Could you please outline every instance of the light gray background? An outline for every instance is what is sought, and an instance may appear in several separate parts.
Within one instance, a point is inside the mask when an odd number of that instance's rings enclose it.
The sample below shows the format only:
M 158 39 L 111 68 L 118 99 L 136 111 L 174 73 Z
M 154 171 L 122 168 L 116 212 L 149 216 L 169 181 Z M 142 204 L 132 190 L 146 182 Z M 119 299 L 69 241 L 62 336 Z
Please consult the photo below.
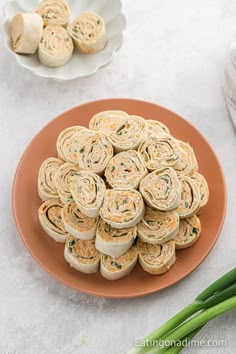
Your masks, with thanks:
M 230 43 L 236 36 L 236 0 L 123 0 L 123 6 L 128 25 L 123 46 L 110 65 L 89 78 L 63 83 L 41 79 L 18 67 L 12 55 L 4 48 L 1 39 L 0 62 L 0 100 L 1 114 L 0 137 L 1 164 L 0 191 L 0 353 L 41 354 L 45 353 L 88 354 L 123 354 L 130 347 L 136 337 L 142 337 L 158 326 L 193 299 L 206 286 L 235 265 L 236 209 L 236 141 L 235 131 L 228 115 L 222 95 L 221 86 L 225 57 Z M 88 101 L 108 97 L 132 97 L 151 101 L 167 107 L 185 117 L 199 129 L 216 151 L 224 170 L 228 188 L 228 209 L 225 224 L 218 242 L 208 257 L 193 274 L 176 285 L 164 291 L 142 298 L 126 300 L 108 300 L 84 295 L 64 287 L 49 276 L 32 260 L 19 238 L 14 225 L 11 210 L 11 189 L 14 174 L 19 158 L 34 135 L 48 122 L 62 112 L 72 107 Z M 198 337 L 202 339 L 225 339 L 229 342 L 227 348 L 210 348 L 186 350 L 191 353 L 232 353 L 236 346 L 235 337 L 235 311 L 215 320 L 204 329 Z

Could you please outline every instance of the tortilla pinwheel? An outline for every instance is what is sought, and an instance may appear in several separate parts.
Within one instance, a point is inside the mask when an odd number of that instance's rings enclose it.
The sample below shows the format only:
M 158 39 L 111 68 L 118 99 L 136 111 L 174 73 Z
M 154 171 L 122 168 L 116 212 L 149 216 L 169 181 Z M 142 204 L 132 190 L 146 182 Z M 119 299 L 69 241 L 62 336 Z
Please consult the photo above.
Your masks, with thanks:
M 61 211 L 63 207 L 63 205 L 60 201 L 59 199 L 49 199 L 42 204 L 38 210 L 38 215 L 40 223 L 45 232 L 52 238 L 56 241 L 58 242 L 62 242 L 62 243 L 66 241 L 69 235 L 64 226 L 61 215 Z
M 44 22 L 44 26 L 51 25 L 58 25 L 63 26 L 65 27 L 68 23 L 70 16 L 70 10 L 69 6 L 65 0 L 44 0 L 42 1 L 41 1 L 36 11 L 42 18 Z
M 176 209 L 176 211 L 179 215 L 181 220 L 192 216 L 198 212 L 200 204 L 200 193 L 197 185 L 192 178 L 191 178 L 187 176 L 184 176 L 179 178 L 181 185 L 181 200 L 179 205 Z
M 181 198 L 181 186 L 177 175 L 174 169 L 170 167 L 157 170 L 150 173 L 141 181 L 140 186 L 140 191 L 146 203 L 151 207 L 158 210 L 164 211 L 168 211 L 177 208 L 180 202 Z
M 142 178 L 147 175 L 148 172 L 139 153 L 134 150 L 129 150 L 127 151 L 121 152 L 114 156 L 110 161 L 106 168 L 105 172 L 105 176 L 108 182 L 112 188 L 116 188 L 122 190 L 137 189 Z
M 77 155 L 77 144 L 78 140 L 77 140 L 81 133 L 88 130 L 84 127 L 78 126 L 72 126 L 63 130 L 59 135 L 57 140 L 56 145 L 58 156 L 58 157 L 67 162 L 77 163 L 78 158 Z
M 95 240 L 81 240 L 76 238 L 72 236 L 69 236 L 65 245 L 64 254 L 65 260 L 69 263 L 71 267 L 83 273 L 88 274 L 96 273 L 98 271 L 101 255 L 99 251 L 95 247 Z
M 72 176 L 70 184 L 70 190 L 74 200 L 77 206 L 82 213 L 91 218 L 97 218 L 99 215 L 99 211 L 103 202 L 105 191 L 106 189 L 105 184 L 101 177 L 91 172 L 87 171 L 82 171 Z
M 199 218 L 195 215 L 194 216 L 184 219 L 180 221 L 179 231 L 175 239 L 175 243 L 176 249 L 188 248 L 189 247 L 193 245 L 198 239 L 200 235 L 201 231 L 201 223 Z
M 160 245 L 158 244 L 154 245 L 149 243 L 146 243 L 139 239 L 137 245 L 138 245 L 139 261 L 142 268 L 147 272 L 153 275 L 159 275 L 164 273 L 168 271 L 172 267 L 176 260 L 175 251 L 175 242 L 172 240 Z
M 178 176 L 191 176 L 194 172 L 198 170 L 198 166 L 195 154 L 194 153 L 193 148 L 187 143 L 180 141 L 178 141 L 180 148 L 180 156 L 179 160 L 175 166 L 173 167 L 176 171 Z
M 199 190 L 200 194 L 200 208 L 198 212 L 199 214 L 208 202 L 209 198 L 209 191 L 208 184 L 205 178 L 199 173 L 195 172 L 191 177 L 193 179 L 197 186 Z
M 111 111 L 106 111 L 100 112 L 94 115 L 90 120 L 89 125 L 89 129 L 96 131 L 100 131 L 108 135 L 109 135 L 112 130 L 114 130 L 121 120 L 128 117 L 128 114 L 125 112 L 117 110 L 109 110 Z
M 70 187 L 71 177 L 81 170 L 80 169 L 79 166 L 71 163 L 65 163 L 58 169 L 55 175 L 55 184 L 60 198 L 63 203 L 68 203 L 74 200 L 71 194 Z
M 142 220 L 138 225 L 138 237 L 145 242 L 153 244 L 161 244 L 175 238 L 178 232 L 179 228 L 179 216 L 174 210 L 167 212 L 160 212 L 148 207 Z
M 57 158 L 51 157 L 44 161 L 40 168 L 38 176 L 38 194 L 42 201 L 53 198 L 55 199 L 59 198 L 55 183 L 55 175 L 57 171 L 64 163 L 65 162 Z
M 64 206 L 62 210 L 62 218 L 65 228 L 67 231 L 69 233 L 73 236 L 80 239 L 85 240 L 93 239 L 95 237 L 97 224 L 98 219 L 88 217 L 79 210 L 76 204 L 76 203 L 73 202 L 65 205 Z
M 156 120 L 146 120 L 146 126 L 147 136 L 154 135 L 166 134 L 170 134 L 168 127 L 161 122 Z
M 122 229 L 135 226 L 142 218 L 144 214 L 145 210 L 143 200 L 141 194 L 136 190 L 123 191 L 115 189 L 109 189 L 111 190 L 106 190 L 103 204 L 100 210 L 100 215 L 102 219 L 114 228 Z
M 102 219 L 100 219 L 97 226 L 95 246 L 100 252 L 115 258 L 119 257 L 128 251 L 132 245 L 137 235 L 137 226 L 123 229 L 117 229 L 113 228 Z
M 137 262 L 138 256 L 138 252 L 136 246 L 132 246 L 125 254 L 117 258 L 114 258 L 108 255 L 103 254 L 101 258 L 101 263 L 100 267 L 101 273 L 103 277 L 109 280 L 117 280 L 126 276 L 132 271 L 135 266 Z

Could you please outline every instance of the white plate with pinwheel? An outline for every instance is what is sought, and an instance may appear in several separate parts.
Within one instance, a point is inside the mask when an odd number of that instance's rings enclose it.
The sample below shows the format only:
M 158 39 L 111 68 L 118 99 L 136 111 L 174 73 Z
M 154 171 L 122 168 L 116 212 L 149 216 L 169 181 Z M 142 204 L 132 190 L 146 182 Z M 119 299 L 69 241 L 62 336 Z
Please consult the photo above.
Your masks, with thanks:
M 121 46 L 123 41 L 123 32 L 126 26 L 125 18 L 121 11 L 121 0 L 82 0 L 78 1 L 74 0 L 9 0 L 5 2 L 4 11 L 4 21 L 3 28 L 5 36 L 5 43 L 7 48 L 15 57 L 18 64 L 28 70 L 41 77 L 50 78 L 64 81 L 89 76 L 93 74 L 100 68 L 108 64 L 112 59 L 114 55 Z

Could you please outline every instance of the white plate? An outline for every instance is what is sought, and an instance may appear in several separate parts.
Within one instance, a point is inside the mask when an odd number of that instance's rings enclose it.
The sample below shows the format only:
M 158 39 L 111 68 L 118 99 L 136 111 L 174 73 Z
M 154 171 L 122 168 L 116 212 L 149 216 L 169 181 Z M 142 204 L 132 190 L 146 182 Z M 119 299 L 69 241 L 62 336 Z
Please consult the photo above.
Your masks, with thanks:
M 4 22 L 3 26 L 5 37 L 5 42 L 6 46 L 15 57 L 18 63 L 25 68 L 42 77 L 58 79 L 59 80 L 70 80 L 83 77 L 88 76 L 94 73 L 101 67 L 109 63 L 112 59 L 116 51 L 121 47 L 123 39 L 123 34 L 126 24 L 124 15 L 121 12 L 121 0 L 67 0 L 71 10 L 70 22 L 72 21 L 83 12 L 88 11 L 92 11 L 97 13 L 104 19 L 109 37 L 108 45 L 102 51 L 95 54 L 87 55 L 82 53 L 75 49 L 72 59 L 64 66 L 57 68 L 50 68 L 43 65 L 39 62 L 37 55 L 23 55 L 15 54 L 12 50 L 9 35 L 9 24 L 12 17 L 19 12 L 27 12 L 31 13 L 35 12 L 39 2 L 38 0 L 7 0 L 4 9 Z

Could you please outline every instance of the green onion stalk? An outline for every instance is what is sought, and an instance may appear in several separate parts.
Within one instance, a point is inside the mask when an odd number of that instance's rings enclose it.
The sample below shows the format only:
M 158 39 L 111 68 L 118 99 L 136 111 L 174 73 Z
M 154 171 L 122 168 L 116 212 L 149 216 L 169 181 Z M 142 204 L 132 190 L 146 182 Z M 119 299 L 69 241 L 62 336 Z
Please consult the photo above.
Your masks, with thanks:
M 210 320 L 236 308 L 236 268 L 235 268 L 217 280 L 196 297 L 194 301 L 149 335 L 142 341 L 142 345 L 133 347 L 127 354 L 157 354 L 161 353 L 174 354 L 178 353 L 185 347 L 187 342 L 191 340 Z M 172 343 L 178 343 L 178 346 L 177 346 Z

